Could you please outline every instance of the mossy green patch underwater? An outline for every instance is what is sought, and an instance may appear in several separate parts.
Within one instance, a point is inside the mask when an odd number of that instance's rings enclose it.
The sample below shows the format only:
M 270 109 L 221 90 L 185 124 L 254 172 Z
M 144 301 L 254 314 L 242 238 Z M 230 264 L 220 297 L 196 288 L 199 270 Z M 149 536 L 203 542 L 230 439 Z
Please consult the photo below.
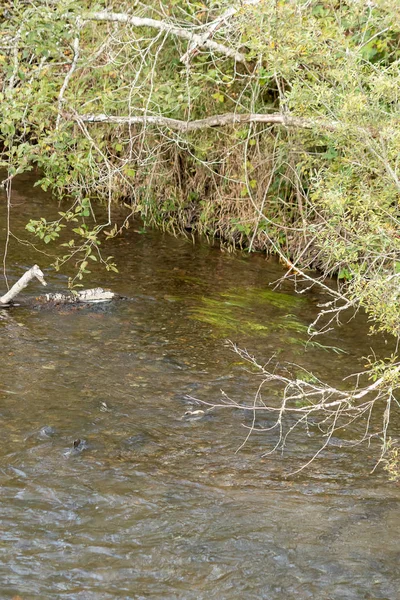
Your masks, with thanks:
M 299 308 L 307 301 L 303 298 L 262 288 L 238 288 L 226 291 L 213 298 L 202 297 L 196 306 L 191 309 L 191 318 L 211 325 L 213 329 L 212 335 L 226 337 L 234 334 L 267 336 L 273 333 L 275 338 L 290 344 L 297 343 L 305 344 L 308 338 L 307 333 L 307 325 L 303 324 L 291 311 Z M 298 334 L 296 338 L 286 335 L 290 332 Z

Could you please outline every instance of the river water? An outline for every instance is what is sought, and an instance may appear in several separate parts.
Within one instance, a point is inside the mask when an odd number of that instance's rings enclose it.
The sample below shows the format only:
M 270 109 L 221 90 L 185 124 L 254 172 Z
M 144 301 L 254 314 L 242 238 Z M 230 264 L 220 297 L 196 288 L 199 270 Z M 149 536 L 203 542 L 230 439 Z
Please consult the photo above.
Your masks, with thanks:
M 397 599 L 400 587 L 399 486 L 389 482 L 380 467 L 371 475 L 378 449 L 373 446 L 344 447 L 338 439 L 306 470 L 290 475 L 311 457 L 322 440 L 316 431 L 295 430 L 283 454 L 264 455 L 276 441 L 274 432 L 256 434 L 237 452 L 247 434 L 248 416 L 220 409 L 199 416 L 185 413 L 202 409 L 186 396 L 213 402 L 221 400 L 221 390 L 237 401 L 251 402 L 260 381 L 225 344 L 227 338 L 246 348 L 264 363 L 274 352 L 281 361 L 296 362 L 338 386 L 343 375 L 364 368 L 360 356 L 367 355 L 372 341 L 361 316 L 318 342 L 340 350 L 307 345 L 306 325 L 315 317 L 320 298 L 315 292 L 296 297 L 289 283 L 276 292 L 270 284 L 283 274 L 279 266 L 259 255 L 230 255 L 210 246 L 134 227 L 109 243 L 105 254 L 114 254 L 120 273 L 108 273 L 95 267 L 85 283 L 88 288 L 103 284 L 131 299 L 79 310 L 14 308 L 0 319 L 0 408 L 1 430 L 0 459 L 0 598 L 93 600 L 124 599 L 323 599 Z M 21 240 L 32 240 L 23 229 L 27 219 L 58 210 L 27 176 L 14 185 L 11 231 Z M 10 284 L 35 262 L 44 268 L 50 291 L 64 290 L 67 279 L 48 267 L 52 260 L 11 237 L 7 262 Z M 2 251 L 5 233 L 5 204 L 3 195 L 0 218 Z M 41 294 L 40 283 L 31 283 L 26 295 Z M 53 253 L 57 247 L 39 248 Z

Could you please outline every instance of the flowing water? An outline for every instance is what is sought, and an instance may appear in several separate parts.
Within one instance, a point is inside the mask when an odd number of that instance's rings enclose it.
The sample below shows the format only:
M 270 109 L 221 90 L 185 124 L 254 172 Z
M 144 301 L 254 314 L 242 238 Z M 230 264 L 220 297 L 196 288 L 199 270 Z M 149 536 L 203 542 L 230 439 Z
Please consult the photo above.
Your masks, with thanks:
M 131 299 L 77 310 L 17 307 L 0 316 L 0 408 L 1 430 L 0 459 L 0 598 L 45 599 L 268 599 L 381 599 L 394 600 L 400 596 L 399 487 L 389 482 L 380 467 L 372 474 L 377 447 L 347 447 L 338 438 L 308 469 L 289 476 L 313 455 L 322 439 L 316 431 L 294 430 L 284 454 L 264 455 L 276 441 L 276 432 L 256 434 L 237 452 L 248 433 L 249 418 L 244 413 L 223 409 L 194 415 L 185 413 L 202 409 L 189 396 L 212 402 L 221 400 L 221 390 L 235 400 L 251 402 L 260 380 L 225 343 L 227 337 L 265 362 L 274 352 L 279 360 L 296 362 L 338 386 L 342 375 L 364 367 L 358 358 L 369 353 L 370 340 L 361 316 L 319 341 L 338 350 L 307 345 L 306 327 L 317 313 L 318 293 L 295 296 L 289 282 L 277 292 L 270 284 L 282 275 L 280 267 L 258 255 L 230 255 L 203 244 L 133 228 L 111 242 L 105 252 L 116 256 L 119 274 L 93 269 L 85 284 L 89 287 L 104 285 Z M 27 176 L 14 185 L 11 230 L 22 242 L 30 235 L 23 231 L 27 219 L 58 210 Z M 52 260 L 11 236 L 7 262 L 10 284 L 35 262 L 46 268 Z M 66 277 L 46 269 L 50 291 L 66 289 Z M 3 251 L 6 219 L 3 196 L 0 220 Z M 40 284 L 32 283 L 25 295 L 41 294 Z

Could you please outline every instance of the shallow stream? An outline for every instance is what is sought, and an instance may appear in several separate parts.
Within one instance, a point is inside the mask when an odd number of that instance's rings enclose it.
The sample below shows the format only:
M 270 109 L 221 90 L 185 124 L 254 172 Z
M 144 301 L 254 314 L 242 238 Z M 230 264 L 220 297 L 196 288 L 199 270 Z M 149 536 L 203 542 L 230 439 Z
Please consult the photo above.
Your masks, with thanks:
M 110 242 L 106 253 L 115 255 L 119 274 L 94 269 L 85 283 L 87 287 L 105 286 L 131 299 L 79 310 L 15 308 L 0 320 L 0 529 L 0 598 L 94 600 L 128 599 L 259 600 L 399 599 L 400 579 L 399 514 L 399 487 L 388 482 L 381 468 L 371 474 L 378 448 L 364 446 L 344 447 L 339 439 L 307 469 L 294 476 L 289 476 L 312 456 L 321 440 L 315 431 L 295 430 L 284 454 L 264 455 L 275 443 L 274 433 L 255 435 L 236 453 L 247 434 L 245 414 L 224 409 L 200 415 L 185 415 L 200 408 L 187 395 L 211 402 L 221 400 L 221 390 L 237 401 L 251 401 L 260 381 L 224 343 L 229 338 L 265 362 L 272 354 L 310 369 L 337 386 L 342 376 L 364 367 L 359 357 L 367 355 L 373 340 L 366 335 L 365 319 L 359 317 L 318 342 L 333 349 L 307 344 L 306 326 L 315 318 L 320 297 L 315 292 L 296 297 L 289 282 L 276 292 L 272 283 L 282 276 L 281 267 L 259 255 L 232 255 L 206 245 L 134 228 Z M 22 177 L 14 187 L 11 231 L 22 240 L 29 239 L 24 227 L 28 217 L 37 217 L 49 210 L 49 198 L 32 185 L 32 177 Z M 44 267 L 52 261 L 11 237 L 7 263 L 11 284 L 35 261 Z M 66 277 L 48 269 L 49 292 L 66 289 Z M 3 255 L 6 222 L 3 195 L 0 217 L 0 241 Z M 26 291 L 29 296 L 42 293 L 41 285 L 33 283 Z M 0 277 L 0 292 L 6 288 Z

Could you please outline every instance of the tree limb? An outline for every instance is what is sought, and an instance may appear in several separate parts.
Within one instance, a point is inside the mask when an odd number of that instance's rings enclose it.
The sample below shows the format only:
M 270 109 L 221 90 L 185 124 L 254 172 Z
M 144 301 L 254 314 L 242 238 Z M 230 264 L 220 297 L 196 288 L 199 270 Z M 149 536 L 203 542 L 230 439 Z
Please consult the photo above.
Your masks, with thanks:
M 357 374 L 357 384 L 349 390 L 341 390 L 326 384 L 304 369 L 304 378 L 291 375 L 287 368 L 278 370 L 279 365 L 271 364 L 272 358 L 264 365 L 257 362 L 255 358 L 246 351 L 239 348 L 233 342 L 228 343 L 241 359 L 255 367 L 262 379 L 252 402 L 233 400 L 223 392 L 221 401 L 204 400 L 190 396 L 185 396 L 190 400 L 207 406 L 209 410 L 220 408 L 236 409 L 252 415 L 252 423 L 245 426 L 249 431 L 239 449 L 245 444 L 253 432 L 267 432 L 278 431 L 278 440 L 273 442 L 273 448 L 264 453 L 263 457 L 279 449 L 284 450 L 289 435 L 299 426 L 314 427 L 321 432 L 325 440 L 309 460 L 298 469 L 290 474 L 294 474 L 305 468 L 326 448 L 333 436 L 337 435 L 341 430 L 349 428 L 356 420 L 365 421 L 358 439 L 346 443 L 354 445 L 378 436 L 383 439 L 381 460 L 388 446 L 388 431 L 391 403 L 394 398 L 394 391 L 399 389 L 400 363 L 392 364 L 376 381 L 359 388 L 359 379 L 361 375 L 372 376 L 372 370 Z M 281 385 L 283 389 L 282 400 L 278 403 L 271 401 L 271 394 L 262 394 L 263 387 L 271 383 Z M 381 424 L 377 427 L 371 420 L 372 411 L 383 402 L 385 403 Z M 269 420 L 256 427 L 256 419 L 260 414 Z M 300 367 L 293 365 L 297 371 Z
M 44 275 L 38 266 L 35 265 L 27 271 L 14 285 L 7 293 L 0 298 L 0 307 L 8 305 L 35 277 L 45 286 L 47 285 L 44 279 Z
M 116 298 L 116 294 L 108 290 L 101 288 L 93 288 L 79 291 L 80 292 L 69 294 L 58 293 L 52 294 L 47 294 L 39 299 L 46 302 L 58 304 L 92 303 L 106 302 Z
M 274 124 L 297 128 L 308 129 L 318 128 L 332 131 L 339 128 L 340 123 L 335 121 L 327 121 L 316 119 L 299 118 L 279 113 L 271 113 L 267 114 L 257 113 L 249 113 L 245 114 L 235 113 L 227 113 L 219 115 L 215 115 L 201 119 L 191 121 L 187 121 L 160 116 L 115 116 L 103 114 L 96 114 L 68 115 L 72 118 L 88 123 L 99 123 L 122 124 L 132 125 L 137 124 L 163 126 L 183 132 L 187 132 L 192 131 L 235 124 L 256 123 Z
M 192 44 L 198 46 L 202 46 L 231 58 L 240 63 L 246 63 L 246 56 L 242 53 L 206 38 L 204 36 L 196 34 L 190 29 L 181 28 L 164 21 L 157 20 L 150 18 L 144 18 L 135 16 L 125 13 L 117 13 L 106 11 L 98 11 L 100 12 L 87 13 L 82 17 L 86 20 L 113 22 L 117 22 L 132 25 L 136 27 L 147 27 L 159 30 L 167 33 L 187 40 Z

